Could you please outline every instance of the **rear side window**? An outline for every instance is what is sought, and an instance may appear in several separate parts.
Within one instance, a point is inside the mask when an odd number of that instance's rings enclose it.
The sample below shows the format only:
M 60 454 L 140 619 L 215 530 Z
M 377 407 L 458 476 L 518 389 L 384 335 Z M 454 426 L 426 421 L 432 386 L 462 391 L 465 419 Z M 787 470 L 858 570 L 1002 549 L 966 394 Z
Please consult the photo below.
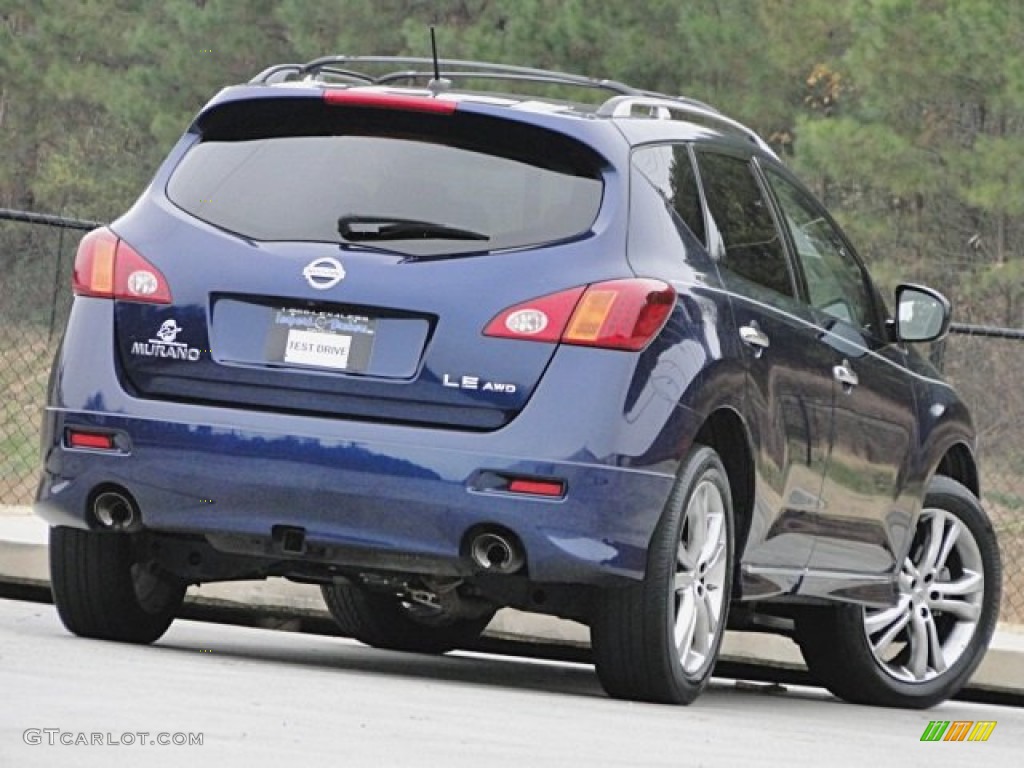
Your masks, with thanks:
M 643 147 L 633 154 L 633 166 L 657 189 L 669 210 L 685 224 L 701 243 L 706 245 L 705 227 L 697 180 L 688 150 L 685 144 Z
M 589 231 L 598 213 L 603 193 L 599 156 L 575 142 L 572 151 L 563 151 L 568 139 L 527 125 L 504 129 L 504 120 L 479 120 L 471 127 L 465 117 L 423 118 L 413 131 L 387 113 L 368 117 L 364 109 L 355 121 L 346 119 L 346 110 L 326 105 L 304 134 L 290 125 L 286 135 L 254 135 L 225 129 L 225 119 L 185 156 L 170 178 L 166 193 L 177 206 L 203 221 L 257 241 L 340 241 L 339 219 L 358 222 L 348 234 L 359 242 L 413 255 L 480 252 L 537 245 L 574 237 Z
M 750 281 L 788 297 L 796 296 L 787 257 L 767 201 L 749 163 L 737 157 L 708 153 L 698 153 L 698 160 L 710 215 L 713 233 L 709 233 L 709 247 L 721 266 Z

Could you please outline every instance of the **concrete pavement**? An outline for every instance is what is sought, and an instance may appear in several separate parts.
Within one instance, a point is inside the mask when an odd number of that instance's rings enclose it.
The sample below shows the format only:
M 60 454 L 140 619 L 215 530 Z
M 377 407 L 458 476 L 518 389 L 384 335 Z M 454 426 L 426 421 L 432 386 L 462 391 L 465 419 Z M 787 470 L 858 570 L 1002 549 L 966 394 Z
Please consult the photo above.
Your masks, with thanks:
M 317 587 L 275 578 L 262 581 L 210 584 L 190 588 L 188 599 L 198 606 L 225 606 L 238 610 L 324 619 L 329 618 Z M 48 587 L 47 524 L 33 515 L 29 507 L 0 506 L 0 583 Z M 986 657 L 968 686 L 973 690 L 1012 696 L 1024 704 L 1024 626 L 1000 624 Z M 578 650 L 589 647 L 589 631 L 584 625 L 556 618 L 506 609 L 499 612 L 485 633 L 488 638 L 533 643 L 539 646 L 560 646 Z M 726 636 L 722 654 L 723 661 L 795 672 L 805 669 L 797 646 L 787 638 L 764 634 L 731 632 Z
M 180 620 L 152 647 L 70 638 L 49 606 L 0 599 L 0 651 L 5 696 L 0 696 L 0 765 L 13 768 L 115 768 L 119 766 L 249 768 L 316 765 L 471 768 L 619 768 L 782 766 L 786 768 L 909 768 L 1007 767 L 1019 765 L 1024 743 L 1024 710 L 955 700 L 926 712 L 843 705 L 820 689 L 797 686 L 755 686 L 723 678 L 714 679 L 695 705 L 687 709 L 613 700 L 605 696 L 592 669 L 585 665 L 462 652 L 436 656 L 375 651 L 345 639 Z M 921 743 L 922 734 L 934 720 L 996 723 L 987 742 Z

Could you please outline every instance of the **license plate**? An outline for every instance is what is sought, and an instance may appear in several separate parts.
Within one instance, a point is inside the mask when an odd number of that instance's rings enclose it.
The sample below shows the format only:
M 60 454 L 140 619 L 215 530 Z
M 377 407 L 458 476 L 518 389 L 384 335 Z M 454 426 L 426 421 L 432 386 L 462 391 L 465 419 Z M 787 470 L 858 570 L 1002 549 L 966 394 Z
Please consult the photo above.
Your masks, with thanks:
M 311 310 L 282 308 L 274 311 L 267 339 L 267 361 L 297 366 L 305 366 L 357 373 L 365 371 L 369 364 L 376 333 L 376 319 L 368 316 Z
M 284 356 L 284 362 L 338 369 L 343 370 L 347 368 L 352 345 L 352 337 L 347 335 L 292 329 L 288 331 Z

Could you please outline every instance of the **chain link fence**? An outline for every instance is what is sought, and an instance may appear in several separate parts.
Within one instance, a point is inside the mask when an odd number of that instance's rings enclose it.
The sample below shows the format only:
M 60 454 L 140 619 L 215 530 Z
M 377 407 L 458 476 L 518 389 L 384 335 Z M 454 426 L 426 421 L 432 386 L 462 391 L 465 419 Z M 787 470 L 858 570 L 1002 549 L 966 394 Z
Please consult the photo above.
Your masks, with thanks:
M 57 347 L 71 301 L 70 284 L 75 248 L 82 232 L 99 225 L 95 222 L 0 209 L 0 430 L 0 506 L 31 504 L 37 483 L 39 467 L 39 426 L 50 364 Z M 932 354 L 972 409 L 979 435 L 983 498 L 999 535 L 1004 565 L 1003 620 L 1024 624 L 1024 385 L 1024 331 L 956 325 L 953 333 Z
M 94 222 L 0 209 L 0 505 L 30 504 L 36 487 L 40 462 L 39 427 L 50 365 L 60 339 L 71 301 L 70 284 L 75 250 L 82 232 L 98 225 Z
M 978 435 L 982 499 L 999 537 L 1004 572 L 1001 620 L 1024 624 L 1024 385 L 1024 330 L 955 324 L 951 335 L 934 350 L 933 358 L 970 408 Z

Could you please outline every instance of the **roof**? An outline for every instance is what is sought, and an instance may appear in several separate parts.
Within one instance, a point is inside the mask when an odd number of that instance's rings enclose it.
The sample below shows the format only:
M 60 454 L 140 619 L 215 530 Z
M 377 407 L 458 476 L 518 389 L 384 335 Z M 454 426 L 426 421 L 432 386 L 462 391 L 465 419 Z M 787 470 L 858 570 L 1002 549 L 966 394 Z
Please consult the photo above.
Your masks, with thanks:
M 774 151 L 756 132 L 705 103 L 683 96 L 675 96 L 639 89 L 615 80 L 594 78 L 566 72 L 468 60 L 388 56 L 359 56 L 336 55 L 318 58 L 304 64 L 290 63 L 277 64 L 262 71 L 249 81 L 251 85 L 317 84 L 325 88 L 382 90 L 404 87 L 435 98 L 443 96 L 527 111 L 562 112 L 611 120 L 678 120 L 745 139 L 770 156 L 776 157 Z M 610 95 L 596 107 L 568 100 L 471 90 L 452 91 L 453 85 L 460 82 L 467 84 L 484 81 L 498 82 L 515 87 L 527 83 L 551 86 L 561 86 L 603 92 Z

